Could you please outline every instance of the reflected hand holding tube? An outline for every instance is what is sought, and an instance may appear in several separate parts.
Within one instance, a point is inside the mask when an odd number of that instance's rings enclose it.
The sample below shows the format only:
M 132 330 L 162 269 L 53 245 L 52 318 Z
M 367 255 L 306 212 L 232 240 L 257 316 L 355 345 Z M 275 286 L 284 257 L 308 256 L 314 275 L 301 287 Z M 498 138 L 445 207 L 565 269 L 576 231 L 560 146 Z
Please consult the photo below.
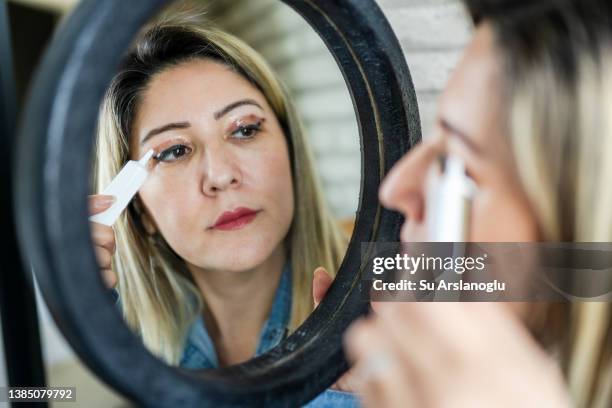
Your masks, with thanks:
M 117 276 L 112 270 L 112 257 L 116 250 L 115 237 L 114 231 L 111 226 L 126 207 L 145 181 L 148 174 L 146 166 L 154 154 L 154 150 L 150 148 L 139 161 L 128 161 L 119 173 L 101 194 L 90 196 L 90 216 L 92 235 L 96 257 L 101 269 L 102 277 L 106 286 L 113 289 L 117 283 Z

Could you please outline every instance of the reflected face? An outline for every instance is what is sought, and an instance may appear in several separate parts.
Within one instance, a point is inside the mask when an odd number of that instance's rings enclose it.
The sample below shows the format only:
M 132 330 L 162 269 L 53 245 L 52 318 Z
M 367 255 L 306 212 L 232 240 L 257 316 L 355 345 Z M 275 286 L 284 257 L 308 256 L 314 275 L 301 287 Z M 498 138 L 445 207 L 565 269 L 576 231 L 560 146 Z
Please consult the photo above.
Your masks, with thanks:
M 465 161 L 467 174 L 477 183 L 479 191 L 473 199 L 469 240 L 477 242 L 520 242 L 538 240 L 536 219 L 520 182 L 505 126 L 507 113 L 502 103 L 503 76 L 501 66 L 494 42 L 494 35 L 487 22 L 478 26 L 473 37 L 441 97 L 434 135 L 428 138 L 397 163 L 385 180 L 381 188 L 380 197 L 383 205 L 398 210 L 407 217 L 400 238 L 404 242 L 426 241 L 425 182 L 428 171 L 439 155 L 446 153 L 455 154 Z
M 154 149 L 156 156 L 150 163 L 150 175 L 139 193 L 150 223 L 164 238 L 172 249 L 191 266 L 206 270 L 237 271 L 252 269 L 264 261 L 283 243 L 294 215 L 293 188 L 287 142 L 277 118 L 261 92 L 241 76 L 222 64 L 209 60 L 197 60 L 183 63 L 155 75 L 142 95 L 142 102 L 135 119 L 131 143 L 131 159 L 136 159 L 150 149 Z

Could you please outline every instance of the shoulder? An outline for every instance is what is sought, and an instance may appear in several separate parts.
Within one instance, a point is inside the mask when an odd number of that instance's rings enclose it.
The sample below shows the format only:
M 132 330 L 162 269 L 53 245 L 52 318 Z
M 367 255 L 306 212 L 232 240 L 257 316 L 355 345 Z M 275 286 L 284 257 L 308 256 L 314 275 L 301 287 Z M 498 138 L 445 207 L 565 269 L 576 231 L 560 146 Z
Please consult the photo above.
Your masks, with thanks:
M 330 389 L 328 389 L 311 401 L 303 406 L 306 408 L 347 408 L 360 407 L 359 400 L 356 394 L 348 392 L 341 391 Z

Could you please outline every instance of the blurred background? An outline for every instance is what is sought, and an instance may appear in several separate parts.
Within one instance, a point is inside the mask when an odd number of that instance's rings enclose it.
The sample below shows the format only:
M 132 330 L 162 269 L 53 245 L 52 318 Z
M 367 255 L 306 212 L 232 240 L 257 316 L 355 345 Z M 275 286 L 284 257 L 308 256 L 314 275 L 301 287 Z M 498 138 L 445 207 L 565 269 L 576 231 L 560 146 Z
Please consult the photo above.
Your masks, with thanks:
M 358 130 L 350 95 L 335 61 L 319 37 L 298 14 L 279 0 L 202 0 L 209 20 L 226 30 L 240 37 L 261 53 L 278 73 L 294 97 L 311 142 L 329 205 L 338 219 L 350 222 L 354 217 L 358 204 L 361 170 Z M 434 125 L 437 98 L 470 35 L 470 23 L 459 0 L 378 0 L 377 2 L 390 22 L 400 42 L 412 75 L 418 99 L 423 134 L 426 138 Z M 20 105 L 24 100 L 30 80 L 39 60 L 54 32 L 77 4 L 79 0 L 9 0 L 8 5 L 11 29 L 16 85 Z M 100 382 L 78 360 L 59 332 L 38 293 L 40 328 L 49 385 L 77 386 L 78 392 L 78 405 L 90 407 L 112 407 L 127 406 L 128 402 Z M 3 353 L 0 349 L 0 385 L 6 385 Z

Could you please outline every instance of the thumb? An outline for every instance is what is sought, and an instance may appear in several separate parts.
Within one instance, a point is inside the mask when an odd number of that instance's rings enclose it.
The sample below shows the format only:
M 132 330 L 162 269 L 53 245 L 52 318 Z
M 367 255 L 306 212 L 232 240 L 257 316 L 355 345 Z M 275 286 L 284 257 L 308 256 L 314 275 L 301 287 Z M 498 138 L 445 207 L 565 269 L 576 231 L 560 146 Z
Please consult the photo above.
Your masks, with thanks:
M 315 269 L 313 276 L 313 293 L 314 307 L 316 308 L 322 300 L 332 283 L 332 278 L 324 267 L 319 267 Z
M 99 194 L 97 195 L 92 195 L 88 196 L 88 202 L 90 216 L 101 212 L 111 207 L 115 200 L 115 196 L 109 195 L 103 195 Z

